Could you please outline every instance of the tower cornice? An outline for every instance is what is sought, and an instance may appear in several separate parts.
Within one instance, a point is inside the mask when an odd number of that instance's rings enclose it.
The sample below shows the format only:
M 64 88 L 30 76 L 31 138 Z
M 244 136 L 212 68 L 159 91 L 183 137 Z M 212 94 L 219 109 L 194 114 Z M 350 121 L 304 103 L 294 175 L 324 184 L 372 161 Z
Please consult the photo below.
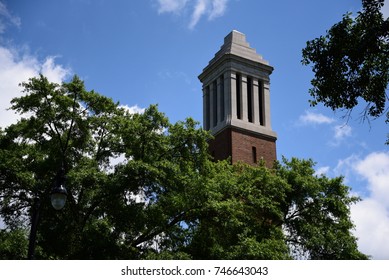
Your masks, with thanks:
M 202 73 L 198 77 L 200 81 L 204 84 L 208 84 L 208 80 L 212 80 L 214 76 L 219 75 L 228 70 L 231 70 L 253 76 L 269 82 L 270 82 L 269 75 L 273 72 L 274 68 L 268 64 L 264 64 L 260 62 L 247 59 L 248 58 L 241 57 L 235 54 L 229 53 L 225 53 L 216 60 L 209 64 L 204 68 Z

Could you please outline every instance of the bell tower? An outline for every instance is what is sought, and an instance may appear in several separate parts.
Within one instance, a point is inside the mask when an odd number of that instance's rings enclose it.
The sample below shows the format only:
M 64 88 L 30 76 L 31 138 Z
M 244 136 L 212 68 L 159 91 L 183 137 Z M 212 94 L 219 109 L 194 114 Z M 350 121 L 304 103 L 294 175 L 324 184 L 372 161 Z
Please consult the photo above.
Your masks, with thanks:
M 272 167 L 276 156 L 276 143 L 277 135 L 271 128 L 270 105 L 270 75 L 274 68 L 257 53 L 255 49 L 251 48 L 244 34 L 234 30 L 224 38 L 224 43 L 200 75 L 199 79 L 203 85 L 203 127 L 211 132 L 214 137 L 209 143 L 209 150 L 214 159 L 221 160 L 231 157 L 232 164 L 240 161 L 250 164 L 256 164 L 263 159 L 268 167 Z

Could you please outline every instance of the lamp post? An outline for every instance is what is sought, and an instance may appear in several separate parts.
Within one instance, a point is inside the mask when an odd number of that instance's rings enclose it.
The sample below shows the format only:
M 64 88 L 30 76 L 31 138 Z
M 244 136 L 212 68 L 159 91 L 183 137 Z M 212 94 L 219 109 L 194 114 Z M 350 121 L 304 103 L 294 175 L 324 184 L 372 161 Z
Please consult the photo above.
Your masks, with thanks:
M 66 181 L 65 170 L 63 166 L 58 172 L 51 190 L 51 195 L 50 195 L 52 207 L 57 210 L 61 210 L 65 206 L 67 195 L 67 191 L 65 185 Z M 31 226 L 29 238 L 28 252 L 27 259 L 34 259 L 35 248 L 36 244 L 36 238 L 37 228 L 39 220 L 40 208 L 40 199 L 38 195 L 35 196 L 32 211 Z

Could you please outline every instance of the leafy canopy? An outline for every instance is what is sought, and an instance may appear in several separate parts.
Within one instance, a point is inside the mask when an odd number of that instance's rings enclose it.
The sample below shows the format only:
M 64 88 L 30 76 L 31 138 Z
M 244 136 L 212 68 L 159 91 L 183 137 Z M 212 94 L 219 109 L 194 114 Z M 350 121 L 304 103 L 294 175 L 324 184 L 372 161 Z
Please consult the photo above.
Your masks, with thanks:
M 387 88 L 389 80 L 389 19 L 384 19 L 381 10 L 385 0 L 362 0 L 363 8 L 355 18 L 349 13 L 344 15 L 342 20 L 331 27 L 326 35 L 307 42 L 306 47 L 302 50 L 303 57 L 302 62 L 305 66 L 311 64 L 314 76 L 311 82 L 312 86 L 310 93 L 312 100 L 310 101 L 313 106 L 322 103 L 333 110 L 340 109 L 346 109 L 349 117 L 352 110 L 363 100 L 366 105 L 362 115 L 362 120 L 367 120 L 371 117 L 376 118 L 386 113 L 386 122 L 389 122 L 389 112 L 387 106 L 388 101 Z
M 211 136 L 199 127 L 198 123 L 191 119 L 171 124 L 163 113 L 159 112 L 157 106 L 151 106 L 142 113 L 132 114 L 119 104 L 93 91 L 86 90 L 84 84 L 77 76 L 61 85 L 50 82 L 41 75 L 21 84 L 25 95 L 13 100 L 11 108 L 21 114 L 21 119 L 16 123 L 0 130 L 0 214 L 7 228 L 0 230 L 0 259 L 20 259 L 25 257 L 32 207 L 38 207 L 40 218 L 37 234 L 36 258 L 45 259 L 281 259 L 300 258 L 323 259 L 362 259 L 367 257 L 358 251 L 355 238 L 350 231 L 353 227 L 348 207 L 359 199 L 350 196 L 348 187 L 343 185 L 342 178 L 330 178 L 314 175 L 314 164 L 311 160 L 285 159 L 268 170 L 264 165 L 250 166 L 242 163 L 231 165 L 228 161 L 213 162 L 208 155 L 207 139 Z M 49 193 L 56 174 L 63 164 L 65 169 L 68 199 L 64 209 L 56 211 L 50 206 Z

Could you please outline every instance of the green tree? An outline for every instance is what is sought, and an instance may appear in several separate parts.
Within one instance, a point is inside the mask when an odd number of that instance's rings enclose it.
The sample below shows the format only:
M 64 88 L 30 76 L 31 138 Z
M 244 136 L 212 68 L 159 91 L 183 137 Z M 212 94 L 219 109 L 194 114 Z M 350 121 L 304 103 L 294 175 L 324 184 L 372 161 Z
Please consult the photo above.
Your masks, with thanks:
M 286 259 L 292 258 L 301 259 L 367 259 L 367 256 L 359 252 L 355 238 L 350 231 L 355 227 L 350 219 L 350 205 L 357 202 L 359 198 L 350 196 L 348 187 L 342 184 L 342 177 L 331 179 L 324 176 L 316 176 L 313 161 L 293 158 L 289 161 L 285 159 L 271 171 L 262 165 L 255 167 L 243 164 L 215 163 L 214 170 L 209 179 L 211 188 L 209 192 L 210 196 L 199 218 L 192 228 L 192 235 L 190 244 L 186 250 L 193 258 L 204 259 Z
M 199 218 L 190 224 L 191 234 L 191 242 L 186 250 L 193 258 L 200 259 L 286 259 L 290 258 L 281 227 L 282 213 L 281 205 L 285 205 L 286 192 L 289 187 L 286 182 L 272 171 L 263 166 L 253 167 L 242 163 L 231 165 L 228 161 L 213 163 L 207 181 L 209 197 L 202 209 Z
M 118 156 L 118 141 L 111 132 L 125 113 L 111 100 L 92 91 L 86 91 L 83 82 L 75 76 L 71 82 L 60 85 L 50 82 L 42 75 L 22 84 L 25 95 L 12 101 L 12 108 L 23 116 L 17 123 L 6 128 L 1 135 L 0 148 L 1 165 L 1 214 L 7 224 L 14 227 L 27 224 L 33 207 L 37 206 L 41 217 L 39 225 L 37 243 L 39 252 L 43 252 L 42 258 L 77 258 L 83 254 L 83 244 L 87 244 L 84 239 L 88 239 L 92 232 L 99 232 L 95 235 L 96 247 L 101 244 L 98 240 L 105 239 L 110 240 L 104 231 L 104 221 L 100 205 L 106 195 L 105 190 L 110 174 L 104 171 L 108 166 L 110 157 Z M 50 188 L 59 169 L 64 164 L 68 178 L 67 183 L 68 197 L 67 206 L 63 211 L 55 212 L 49 203 Z M 116 246 L 107 242 L 97 251 L 110 257 L 109 252 L 115 252 Z M 39 199 L 39 205 L 34 204 Z
M 26 231 L 20 227 L 15 229 L 11 230 L 0 229 L 0 260 L 5 260 L 16 259 L 16 260 L 25 258 L 27 250 L 27 246 L 28 242 L 26 236 Z
M 358 197 L 350 196 L 350 188 L 344 185 L 342 177 L 330 178 L 323 176 L 315 176 L 314 164 L 312 160 L 301 160 L 293 158 L 289 161 L 283 158 L 283 163 L 276 168 L 277 175 L 285 180 L 289 187 L 286 193 L 286 204 L 282 207 L 283 213 L 282 226 L 284 230 L 286 241 L 290 250 L 290 254 L 296 258 L 323 259 L 366 259 L 367 256 L 358 251 L 356 239 L 350 232 L 354 227 L 350 217 L 350 206 L 360 200 Z
M 132 114 L 117 103 L 93 91 L 87 91 L 82 81 L 77 77 L 60 85 L 50 82 L 42 75 L 22 84 L 25 95 L 12 101 L 12 108 L 23 116 L 18 122 L 0 130 L 0 214 L 8 228 L 0 231 L 0 258 L 24 258 L 22 251 L 26 250 L 32 207 L 38 207 L 40 215 L 37 238 L 36 258 L 47 259 L 281 259 L 298 258 L 327 259 L 358 259 L 367 257 L 358 251 L 355 238 L 349 231 L 354 227 L 349 217 L 349 206 L 358 199 L 349 196 L 349 188 L 343 185 L 341 178 L 332 179 L 314 176 L 313 162 L 294 159 L 276 164 L 274 169 L 267 169 L 264 165 L 252 166 L 241 164 L 232 165 L 227 161 L 214 162 L 209 158 L 207 142 L 210 135 L 191 119 L 171 124 L 156 106 L 151 106 L 142 113 Z M 65 169 L 68 200 L 64 209 L 57 211 L 51 207 L 48 196 L 56 174 L 63 165 Z
M 389 79 L 389 19 L 384 19 L 381 10 L 385 0 L 362 0 L 363 8 L 355 18 L 349 13 L 344 15 L 342 20 L 331 27 L 326 35 L 307 42 L 306 46 L 302 52 L 303 56 L 302 63 L 306 65 L 312 64 L 312 69 L 315 75 L 311 82 L 310 94 L 312 98 L 310 102 L 314 106 L 321 103 L 334 110 L 343 109 L 347 110 L 347 115 L 363 100 L 366 105 L 362 115 L 363 120 L 380 116 L 386 113 L 386 122 L 389 122 L 389 112 L 387 106 L 388 99 L 387 90 Z
M 70 82 L 59 85 L 50 82 L 42 75 L 22 84 L 25 95 L 12 101 L 12 109 L 24 116 L 16 123 L 2 130 L 0 136 L 0 213 L 9 229 L 22 228 L 29 223 L 34 202 L 38 197 L 40 218 L 37 241 L 37 258 L 90 259 L 143 258 L 151 247 L 162 241 L 161 234 L 180 234 L 179 223 L 194 212 L 201 201 L 192 199 L 195 193 L 202 192 L 199 180 L 203 174 L 202 167 L 208 159 L 206 144 L 208 133 L 197 128 L 198 124 L 191 119 L 171 125 L 163 114 L 158 111 L 156 106 L 151 106 L 142 114 L 131 114 L 117 103 L 93 91 L 87 91 L 79 77 L 74 77 Z M 64 163 L 67 177 L 68 202 L 62 211 L 53 211 L 48 196 L 56 174 Z

